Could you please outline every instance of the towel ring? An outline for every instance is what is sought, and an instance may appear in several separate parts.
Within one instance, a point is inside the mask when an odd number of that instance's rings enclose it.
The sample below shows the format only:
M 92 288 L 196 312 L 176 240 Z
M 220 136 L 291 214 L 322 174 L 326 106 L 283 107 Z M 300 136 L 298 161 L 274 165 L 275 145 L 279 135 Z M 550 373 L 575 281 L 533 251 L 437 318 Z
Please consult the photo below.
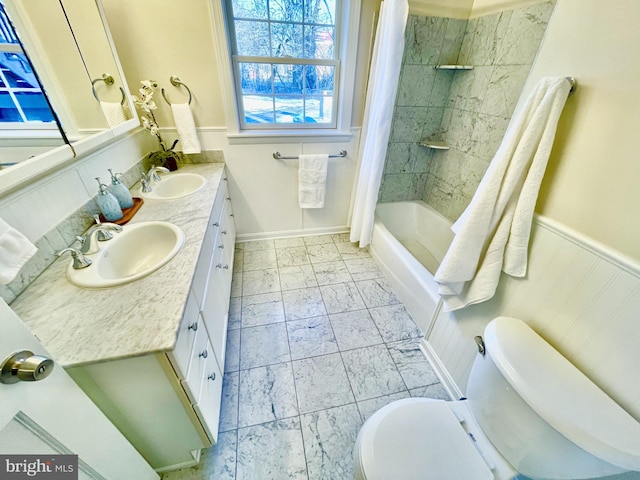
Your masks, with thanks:
M 182 82 L 180 80 L 177 76 L 171 76 L 170 78 L 170 82 L 173 86 L 177 87 L 182 86 L 186 89 L 189 94 L 189 97 L 188 104 L 191 104 L 192 100 L 192 94 L 188 86 Z M 168 99 L 165 93 L 165 89 L 163 88 L 162 87 L 161 92 L 163 97 L 167 104 L 171 105 L 171 103 Z
M 110 86 L 115 83 L 113 76 L 105 73 L 99 78 L 93 79 L 91 82 L 93 95 L 98 102 L 102 101 L 98 97 L 95 87 L 96 82 L 104 81 L 106 85 Z M 122 99 L 120 104 L 124 106 L 126 98 L 125 92 L 121 86 L 120 91 L 122 95 Z

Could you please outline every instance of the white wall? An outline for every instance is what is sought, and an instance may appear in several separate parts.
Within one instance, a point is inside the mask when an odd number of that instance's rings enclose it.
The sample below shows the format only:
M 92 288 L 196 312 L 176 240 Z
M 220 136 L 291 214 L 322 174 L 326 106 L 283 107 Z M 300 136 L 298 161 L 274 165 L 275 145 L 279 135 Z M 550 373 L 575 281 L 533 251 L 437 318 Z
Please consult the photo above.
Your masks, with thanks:
M 575 76 L 579 87 L 568 102 L 560 121 L 558 133 L 536 210 L 635 259 L 640 259 L 640 224 L 637 220 L 637 212 L 640 205 L 640 162 L 638 158 L 638 132 L 640 117 L 640 2 L 633 0 L 614 0 L 603 3 L 597 0 L 558 0 L 545 37 L 524 89 L 525 96 L 541 77 L 549 75 Z

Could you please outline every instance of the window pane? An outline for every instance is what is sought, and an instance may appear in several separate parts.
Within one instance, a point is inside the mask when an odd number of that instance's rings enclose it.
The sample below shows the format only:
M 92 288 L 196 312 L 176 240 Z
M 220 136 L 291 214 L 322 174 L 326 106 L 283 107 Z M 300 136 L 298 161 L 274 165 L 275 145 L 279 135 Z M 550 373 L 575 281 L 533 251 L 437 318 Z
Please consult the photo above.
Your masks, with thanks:
M 259 96 L 255 95 L 247 95 L 243 97 L 243 106 L 245 114 L 245 123 L 274 123 L 273 101 L 272 97 Z
M 238 55 L 257 56 L 269 56 L 269 33 L 268 22 L 235 21 L 235 25 L 237 48 Z
M 334 59 L 334 28 L 330 27 L 304 26 L 304 31 L 305 45 L 304 58 L 329 59 Z
M 303 18 L 302 14 L 303 0 L 269 0 L 269 11 L 271 20 L 285 21 L 302 22 Z
M 334 89 L 334 83 L 335 67 L 318 65 L 320 66 L 307 65 L 305 68 L 305 94 L 322 95 L 332 94 Z
M 333 98 L 329 95 L 324 97 L 307 97 L 305 100 L 305 121 L 308 123 L 331 123 L 332 119 L 332 112 Z
M 305 23 L 312 23 L 330 25 L 335 25 L 335 0 L 306 0 L 305 5 Z
M 22 119 L 12 100 L 10 96 L 7 92 L 0 92 L 0 122 L 21 122 Z
M 0 54 L 0 68 L 5 76 L 9 85 L 10 86 L 16 88 L 33 88 L 40 89 L 30 64 L 23 53 L 13 53 L 5 52 Z
M 242 94 L 252 94 L 256 93 L 265 94 L 272 94 L 272 70 L 271 65 L 267 64 L 245 63 L 239 63 Z
M 302 97 L 275 97 L 275 105 L 276 123 L 304 123 L 304 102 Z
M 233 12 L 233 16 L 236 18 L 261 19 L 267 19 L 268 17 L 266 0 L 232 0 Z
M 277 57 L 287 57 L 302 58 L 303 48 L 303 30 L 302 25 L 297 24 L 275 23 L 271 23 L 272 37 L 272 56 Z
M 277 94 L 294 94 L 301 95 L 303 90 L 303 74 L 304 66 L 300 65 L 293 65 L 273 64 L 274 86 L 274 92 Z
M 53 117 L 51 111 L 46 100 L 41 92 L 16 92 L 15 95 L 28 121 L 32 121 L 53 122 Z

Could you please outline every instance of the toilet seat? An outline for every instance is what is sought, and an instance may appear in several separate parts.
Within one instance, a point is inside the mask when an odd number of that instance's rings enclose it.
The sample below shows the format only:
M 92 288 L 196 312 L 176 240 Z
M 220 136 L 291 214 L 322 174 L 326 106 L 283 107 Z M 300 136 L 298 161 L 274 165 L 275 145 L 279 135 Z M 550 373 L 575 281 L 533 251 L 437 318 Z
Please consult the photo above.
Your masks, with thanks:
M 458 418 L 449 406 L 450 402 L 421 398 L 412 398 L 397 401 L 385 406 L 368 419 L 360 431 L 357 444 L 357 468 L 361 477 L 367 480 L 391 480 L 400 479 L 407 480 L 446 479 L 489 480 L 495 477 Z

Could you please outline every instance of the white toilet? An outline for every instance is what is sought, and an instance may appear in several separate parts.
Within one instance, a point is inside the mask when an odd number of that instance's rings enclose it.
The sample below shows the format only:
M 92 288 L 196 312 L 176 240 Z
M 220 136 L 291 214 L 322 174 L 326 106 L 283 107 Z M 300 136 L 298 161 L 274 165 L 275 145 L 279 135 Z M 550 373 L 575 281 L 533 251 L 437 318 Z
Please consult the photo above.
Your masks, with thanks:
M 485 353 L 476 355 L 467 388 L 468 399 L 448 402 L 421 398 L 400 400 L 383 407 L 368 419 L 360 430 L 355 449 L 356 480 L 441 480 L 510 479 L 519 474 L 535 479 L 591 479 L 640 469 L 640 424 L 521 320 L 499 316 L 486 326 L 484 338 Z

